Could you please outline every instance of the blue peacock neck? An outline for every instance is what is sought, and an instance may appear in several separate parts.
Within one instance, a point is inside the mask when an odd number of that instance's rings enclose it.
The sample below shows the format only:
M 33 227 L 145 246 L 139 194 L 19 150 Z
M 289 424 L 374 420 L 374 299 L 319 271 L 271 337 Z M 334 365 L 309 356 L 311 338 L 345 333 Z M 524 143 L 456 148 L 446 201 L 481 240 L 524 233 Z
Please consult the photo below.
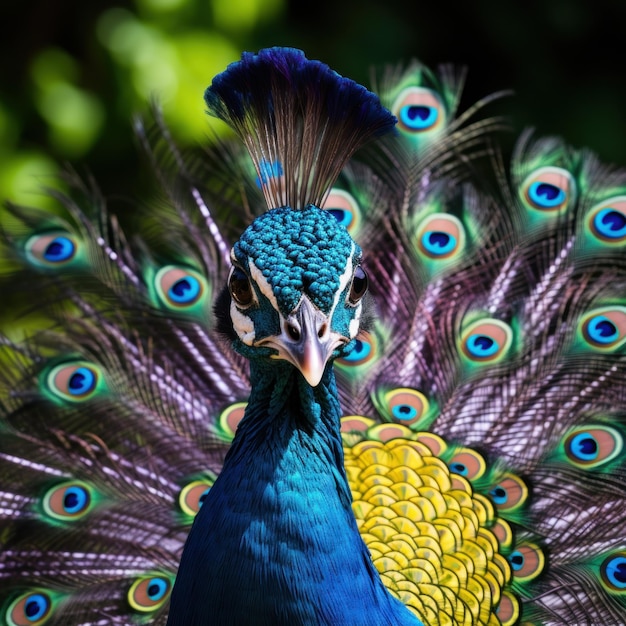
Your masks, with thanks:
M 344 469 L 340 429 L 340 409 L 332 367 L 328 365 L 319 386 L 313 388 L 286 362 L 265 360 L 251 362 L 252 394 L 219 478 L 209 492 L 192 528 L 173 594 L 169 624 L 267 624 L 277 625 L 320 624 L 345 625 L 420 624 L 404 606 L 389 595 L 372 565 L 351 510 L 351 497 Z

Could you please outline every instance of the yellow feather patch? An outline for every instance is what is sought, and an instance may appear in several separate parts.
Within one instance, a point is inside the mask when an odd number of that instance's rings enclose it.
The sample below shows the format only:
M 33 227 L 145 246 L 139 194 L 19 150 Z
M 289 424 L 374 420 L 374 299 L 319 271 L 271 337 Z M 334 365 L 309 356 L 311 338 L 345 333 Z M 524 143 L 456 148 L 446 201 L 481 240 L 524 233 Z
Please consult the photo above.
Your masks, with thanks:
M 354 500 L 353 509 L 361 533 L 370 551 L 374 565 L 391 593 L 400 599 L 425 623 L 458 625 L 472 623 L 489 625 L 498 623 L 497 610 L 503 615 L 515 614 L 517 605 L 514 596 L 504 595 L 503 589 L 511 581 L 511 566 L 498 551 L 498 537 L 489 529 L 496 520 L 495 508 L 489 499 L 473 492 L 468 480 L 451 472 L 446 463 L 437 456 L 447 449 L 446 442 L 429 433 L 415 433 L 400 424 L 369 425 L 364 418 L 346 417 L 343 432 L 345 460 Z M 507 526 L 496 525 L 498 536 L 505 538 Z

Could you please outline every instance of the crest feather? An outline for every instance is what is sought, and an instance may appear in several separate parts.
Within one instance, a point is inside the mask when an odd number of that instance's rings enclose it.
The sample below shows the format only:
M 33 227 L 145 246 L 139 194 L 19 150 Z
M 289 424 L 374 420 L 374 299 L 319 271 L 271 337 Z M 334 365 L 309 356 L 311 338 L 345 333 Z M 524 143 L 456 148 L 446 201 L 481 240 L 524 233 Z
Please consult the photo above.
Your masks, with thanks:
M 241 60 L 232 64 L 221 74 L 216 77 L 204 95 L 210 113 L 228 123 L 242 138 L 255 165 L 260 186 L 270 209 L 286 206 L 300 210 L 311 203 L 319 207 L 350 156 L 372 137 L 390 131 L 397 120 L 381 105 L 377 96 L 353 81 L 342 77 L 321 62 L 308 60 L 301 51 L 289 48 L 268 48 L 256 54 L 244 53 Z

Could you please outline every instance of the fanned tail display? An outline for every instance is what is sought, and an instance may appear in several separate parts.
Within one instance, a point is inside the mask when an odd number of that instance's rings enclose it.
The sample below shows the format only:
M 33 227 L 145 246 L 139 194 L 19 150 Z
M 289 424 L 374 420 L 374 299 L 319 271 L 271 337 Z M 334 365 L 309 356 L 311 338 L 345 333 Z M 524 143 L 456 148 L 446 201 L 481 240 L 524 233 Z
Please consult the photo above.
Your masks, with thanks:
M 522 134 L 508 163 L 493 145 L 503 121 L 482 115 L 489 97 L 462 113 L 457 111 L 464 75 L 446 66 L 434 73 L 416 62 L 381 73 L 372 93 L 292 48 L 272 48 L 244 56 L 214 79 L 204 96 L 210 113 L 229 123 L 239 139 L 207 148 L 198 157 L 181 154 L 156 110 L 153 125 L 134 124 L 156 180 L 154 195 L 113 214 L 94 182 L 68 172 L 56 214 L 8 204 L 3 235 L 11 270 L 3 278 L 3 298 L 38 330 L 2 335 L 0 382 L 0 622 L 13 626 L 112 624 L 228 625 L 535 624 L 618 625 L 626 623 L 626 254 L 626 175 L 558 139 Z

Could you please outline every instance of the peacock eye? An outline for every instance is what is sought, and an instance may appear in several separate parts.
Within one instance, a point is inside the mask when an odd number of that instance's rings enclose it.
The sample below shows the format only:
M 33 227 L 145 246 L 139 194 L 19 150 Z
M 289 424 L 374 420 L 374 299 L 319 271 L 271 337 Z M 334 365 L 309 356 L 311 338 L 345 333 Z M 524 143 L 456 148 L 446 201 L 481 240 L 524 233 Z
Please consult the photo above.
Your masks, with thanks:
M 249 280 L 245 273 L 239 268 L 235 267 L 231 273 L 229 280 L 229 291 L 234 301 L 241 307 L 247 307 L 253 303 L 253 294 L 251 285 Z
M 368 285 L 368 280 L 367 275 L 363 269 L 359 266 L 357 266 L 354 272 L 352 283 L 350 288 L 349 299 L 350 304 L 356 305 L 363 297 L 367 291 Z
M 397 117 L 399 130 L 408 135 L 417 135 L 442 130 L 446 122 L 446 111 L 437 93 L 429 89 L 420 87 L 409 87 L 400 93 L 391 109 Z

